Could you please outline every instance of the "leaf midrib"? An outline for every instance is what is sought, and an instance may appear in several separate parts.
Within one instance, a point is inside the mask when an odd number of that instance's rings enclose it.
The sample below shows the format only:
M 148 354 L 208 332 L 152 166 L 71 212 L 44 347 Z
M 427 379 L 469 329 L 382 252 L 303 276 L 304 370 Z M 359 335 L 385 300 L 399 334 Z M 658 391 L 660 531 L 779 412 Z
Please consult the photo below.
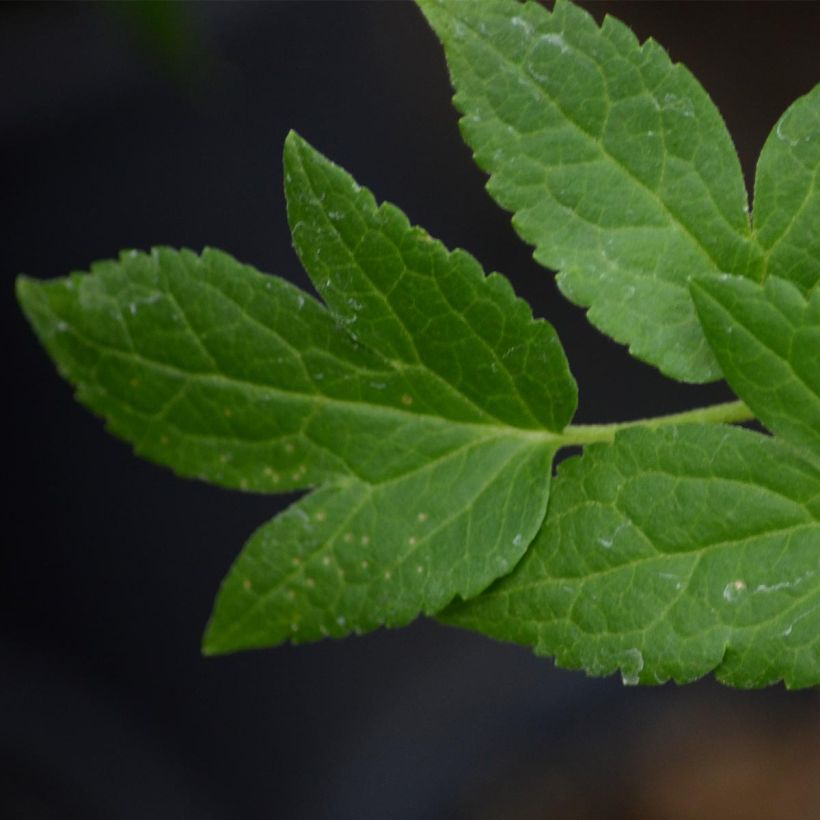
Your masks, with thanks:
M 686 556 L 698 560 L 712 551 L 735 545 L 743 542 L 775 535 L 800 532 L 805 529 L 818 528 L 818 520 L 813 519 L 807 521 L 763 531 L 750 535 L 713 542 L 684 552 L 671 553 L 657 552 L 651 555 L 641 556 L 617 565 L 575 576 L 565 576 L 551 575 L 547 578 L 485 592 L 482 597 L 500 597 L 538 589 L 562 582 L 574 582 L 582 585 L 593 579 L 605 577 L 614 573 L 642 566 L 654 561 L 660 562 Z M 645 534 L 640 530 L 642 537 L 646 538 Z
M 105 355 L 112 355 L 120 358 L 136 360 L 140 365 L 185 380 L 192 380 L 227 385 L 272 395 L 284 402 L 318 403 L 376 415 L 380 414 L 419 421 L 426 421 L 444 425 L 480 431 L 483 437 L 488 436 L 487 431 L 496 431 L 490 436 L 503 435 L 543 443 L 561 443 L 565 441 L 563 436 L 546 430 L 535 430 L 485 422 L 457 420 L 429 413 L 405 410 L 401 408 L 328 396 L 320 392 L 306 393 L 285 390 L 280 387 L 270 386 L 220 372 L 187 371 L 176 366 L 150 358 L 134 350 L 125 350 L 112 346 L 107 346 L 79 332 L 76 327 L 70 325 L 70 330 L 87 344 Z

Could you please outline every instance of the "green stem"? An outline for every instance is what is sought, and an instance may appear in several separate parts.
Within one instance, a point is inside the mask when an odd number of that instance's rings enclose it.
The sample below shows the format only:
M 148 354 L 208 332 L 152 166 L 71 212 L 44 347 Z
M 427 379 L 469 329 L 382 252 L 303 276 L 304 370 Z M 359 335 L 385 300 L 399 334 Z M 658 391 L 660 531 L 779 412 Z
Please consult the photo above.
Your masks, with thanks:
M 581 445 L 599 442 L 611 442 L 620 430 L 640 426 L 652 429 L 668 425 L 687 423 L 735 423 L 753 420 L 756 416 L 741 400 L 698 408 L 683 412 L 662 416 L 625 422 L 600 425 L 570 425 L 560 434 L 566 446 Z

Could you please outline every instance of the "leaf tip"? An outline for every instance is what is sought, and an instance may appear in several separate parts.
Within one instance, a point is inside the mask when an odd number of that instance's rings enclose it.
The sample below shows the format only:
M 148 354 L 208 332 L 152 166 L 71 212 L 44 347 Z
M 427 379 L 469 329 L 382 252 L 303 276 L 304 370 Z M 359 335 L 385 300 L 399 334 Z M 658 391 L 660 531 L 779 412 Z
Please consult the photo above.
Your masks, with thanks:
M 288 131 L 284 141 L 285 151 L 293 150 L 305 144 L 305 140 L 295 129 L 291 128 Z
M 295 161 L 301 148 L 304 144 L 304 140 L 298 132 L 293 129 L 289 129 L 283 144 L 283 163 L 285 168 L 286 180 L 286 184 L 288 181 L 288 169 L 292 162 Z
M 18 302 L 25 310 L 25 306 L 33 300 L 38 285 L 38 281 L 24 274 L 19 274 L 15 279 L 15 294 Z
M 705 320 L 705 311 L 707 310 L 709 302 L 714 299 L 715 294 L 710 286 L 714 277 L 691 277 L 688 281 L 688 286 L 690 297 L 695 308 L 695 311 L 702 325 Z
M 48 298 L 44 287 L 45 283 L 32 277 L 21 274 L 15 278 L 15 293 L 17 301 L 26 319 L 37 335 L 41 336 L 42 329 L 49 324 L 49 317 Z
M 721 295 L 726 292 L 726 287 L 723 281 L 726 277 L 704 276 L 698 276 L 689 278 L 688 283 L 689 293 L 702 325 L 705 320 L 705 313 L 713 303 L 720 303 Z
M 207 626 L 202 637 L 200 648 L 201 656 L 208 658 L 228 654 L 232 651 L 230 645 L 225 643 L 218 628 L 215 629 L 215 625 L 212 619 Z
M 708 283 L 709 277 L 698 276 L 694 276 L 689 278 L 688 282 L 690 291 L 702 291 L 706 283 Z
M 337 170 L 341 170 L 294 129 L 290 129 L 285 139 L 283 151 L 283 160 L 285 171 L 285 185 L 286 193 L 294 192 L 303 186 L 297 184 L 298 177 L 307 172 L 308 168 L 333 168 Z

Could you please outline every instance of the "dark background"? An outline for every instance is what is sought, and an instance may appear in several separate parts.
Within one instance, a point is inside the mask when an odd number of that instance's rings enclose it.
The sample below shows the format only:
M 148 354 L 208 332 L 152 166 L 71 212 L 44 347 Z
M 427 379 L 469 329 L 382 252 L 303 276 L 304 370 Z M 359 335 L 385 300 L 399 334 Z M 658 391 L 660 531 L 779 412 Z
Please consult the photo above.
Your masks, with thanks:
M 384 3 L 213 3 L 164 9 L 100 4 L 0 4 L 0 227 L 3 288 L 5 526 L 0 559 L 0 818 L 345 818 L 820 817 L 820 704 L 816 692 L 736 692 L 707 681 L 683 688 L 627 689 L 617 679 L 589 679 L 518 649 L 428 622 L 363 638 L 204 660 L 198 644 L 217 586 L 248 534 L 280 508 L 282 499 L 247 496 L 185 481 L 136 458 L 73 399 L 22 319 L 12 297 L 15 274 L 56 277 L 129 247 L 213 245 L 308 288 L 291 247 L 284 212 L 279 151 L 291 126 L 445 243 L 469 249 L 489 270 L 498 269 L 559 330 L 581 389 L 580 422 L 617 420 L 683 409 L 729 397 L 724 386 L 686 387 L 669 382 L 588 327 L 581 311 L 565 303 L 482 188 L 484 180 L 460 140 L 441 50 L 412 4 Z M 811 88 L 820 73 L 820 6 L 812 3 L 623 3 L 587 3 L 596 17 L 612 11 L 644 38 L 652 34 L 701 79 L 726 117 L 748 177 L 770 127 L 793 99 Z

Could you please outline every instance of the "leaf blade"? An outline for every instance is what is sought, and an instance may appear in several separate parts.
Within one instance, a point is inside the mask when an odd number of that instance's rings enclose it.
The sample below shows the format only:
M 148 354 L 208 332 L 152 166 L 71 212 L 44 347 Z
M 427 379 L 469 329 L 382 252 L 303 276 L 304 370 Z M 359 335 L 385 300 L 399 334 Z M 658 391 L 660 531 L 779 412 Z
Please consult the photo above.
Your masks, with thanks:
M 782 678 L 790 688 L 817 684 L 820 661 L 820 473 L 816 465 L 775 440 L 742 429 L 691 425 L 652 430 L 636 428 L 619 434 L 613 445 L 596 445 L 561 465 L 553 486 L 548 514 L 541 532 L 517 568 L 483 594 L 438 616 L 448 622 L 535 647 L 536 653 L 555 655 L 558 665 L 585 669 L 592 675 L 610 674 L 620 667 L 626 683 L 688 682 L 713 671 L 721 681 L 740 687 L 763 686 Z
M 686 287 L 689 275 L 730 271 L 754 276 L 760 265 L 760 251 L 749 240 L 746 195 L 739 163 L 721 117 L 697 81 L 681 65 L 674 65 L 652 40 L 640 46 L 626 27 L 609 17 L 600 29 L 584 11 L 560 1 L 552 14 L 539 6 L 503 0 L 476 3 L 451 0 L 422 0 L 420 6 L 445 47 L 464 137 L 480 166 L 491 175 L 487 188 L 501 206 L 514 213 L 513 224 L 524 240 L 535 247 L 535 259 L 558 273 L 559 287 L 570 300 L 589 309 L 588 318 L 601 330 L 629 346 L 631 353 L 683 381 L 710 381 L 721 375 L 699 327 Z
M 816 289 L 807 299 L 797 286 L 788 280 L 770 275 L 762 285 L 737 277 L 727 276 L 716 279 L 696 279 L 691 284 L 693 297 L 707 337 L 731 387 L 772 431 L 820 456 L 820 290 Z
M 309 350 L 314 345 L 324 356 L 325 369 L 337 368 L 332 384 L 341 385 L 358 372 L 375 379 L 389 374 L 377 357 L 353 346 L 317 302 L 282 280 L 262 274 L 218 251 L 206 250 L 201 257 L 161 247 L 149 255 L 126 251 L 117 262 L 98 263 L 90 273 L 44 283 L 22 278 L 17 286 L 21 305 L 46 348 L 65 376 L 76 385 L 80 402 L 105 418 L 114 433 L 134 444 L 137 453 L 185 475 L 233 488 L 270 492 L 298 489 L 347 471 L 337 458 L 328 457 L 324 442 L 303 435 L 303 419 L 328 403 L 343 409 L 354 397 L 340 387 L 320 393 L 295 346 L 301 343 Z M 373 389 L 365 401 L 353 405 L 387 415 L 398 401 Z M 306 452 L 311 461 L 311 476 L 302 469 Z M 276 405 L 276 415 L 265 410 Z
M 420 472 L 376 485 L 353 480 L 342 485 L 325 485 L 258 530 L 248 542 L 223 584 L 202 646 L 208 654 L 274 645 L 287 640 L 296 643 L 368 631 L 381 625 L 402 627 L 419 614 L 434 614 L 458 595 L 471 597 L 514 566 L 536 534 L 546 508 L 553 448 L 500 439 L 454 453 Z M 453 489 L 445 495 L 443 485 Z
M 378 207 L 370 191 L 359 186 L 348 173 L 328 160 L 292 131 L 285 143 L 285 175 L 289 217 L 297 253 L 317 289 L 337 320 L 364 345 L 377 346 L 392 361 L 408 367 L 424 367 L 437 378 L 436 391 L 455 389 L 471 407 L 491 408 L 488 422 L 560 432 L 573 416 L 578 395 L 553 327 L 543 320 L 534 321 L 529 306 L 514 294 L 507 280 L 497 275 L 486 277 L 477 262 L 463 250 L 450 253 L 422 229 L 412 228 L 403 213 L 387 202 Z
M 753 222 L 756 239 L 765 250 L 764 273 L 792 281 L 806 294 L 820 281 L 820 234 L 817 228 L 820 223 L 820 83 L 807 94 L 795 101 L 778 121 L 764 145 L 756 170 Z
M 323 628 L 336 634 L 407 622 L 420 612 L 434 612 L 458 594 L 473 595 L 516 564 L 543 520 L 558 434 L 574 412 L 578 393 L 553 328 L 533 315 L 498 274 L 488 278 L 466 252 L 449 252 L 388 205 L 376 208 L 372 195 L 294 134 L 285 153 L 295 241 L 330 309 L 294 287 L 210 249 L 201 255 L 158 248 L 149 255 L 129 252 L 86 273 L 49 283 L 19 279 L 18 296 L 30 322 L 81 400 L 144 455 L 185 475 L 257 493 L 319 487 L 253 537 L 223 586 L 205 641 L 205 651 L 223 652 L 252 645 L 323 637 Z M 383 237 L 399 250 L 400 279 L 411 281 L 399 305 L 377 283 L 386 272 L 354 246 L 342 260 L 332 210 L 341 202 L 372 243 Z M 340 572 L 324 606 L 314 603 L 319 569 Z M 323 561 L 314 575 L 294 577 L 292 564 L 308 549 Z M 353 294 L 341 286 L 357 274 L 357 333 L 343 312 Z M 440 353 L 451 341 L 459 351 L 455 358 Z M 402 304 L 420 307 L 415 317 L 402 312 Z M 329 542 L 315 544 L 315 531 L 326 532 Z M 323 249 L 331 267 L 316 263 Z M 433 334 L 428 314 L 439 323 Z

